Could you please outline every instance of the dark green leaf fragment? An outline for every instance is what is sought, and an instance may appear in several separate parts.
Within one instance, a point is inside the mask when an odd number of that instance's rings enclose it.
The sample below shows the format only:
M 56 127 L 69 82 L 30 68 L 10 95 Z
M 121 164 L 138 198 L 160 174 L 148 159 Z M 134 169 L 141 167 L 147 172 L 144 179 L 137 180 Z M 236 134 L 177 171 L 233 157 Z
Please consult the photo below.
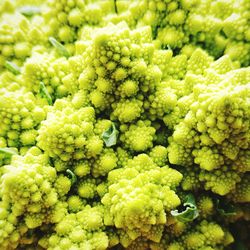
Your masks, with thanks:
M 117 0 L 114 0 L 114 5 L 115 13 L 118 14 L 117 5 Z
M 48 91 L 43 82 L 40 82 L 40 88 L 39 93 L 41 97 L 46 99 L 49 105 L 52 105 L 52 100 L 51 96 Z
M 41 13 L 41 9 L 39 7 L 35 6 L 31 6 L 27 5 L 28 6 L 22 6 L 19 10 L 20 13 L 27 17 L 30 17 L 36 14 L 40 14 Z
M 21 69 L 14 63 L 9 61 L 6 61 L 5 64 L 6 69 L 13 73 L 13 74 L 17 75 L 21 73 Z
M 72 184 L 73 185 L 77 182 L 77 178 L 75 174 L 69 169 L 67 169 L 66 172 L 68 174 Z
M 195 200 L 194 196 L 192 194 L 188 194 L 185 198 L 185 201 L 183 205 L 184 206 L 184 210 L 180 212 L 177 210 L 173 210 L 171 211 L 171 215 L 175 217 L 178 220 L 182 222 L 188 222 L 192 221 L 197 218 L 199 214 L 198 211 Z
M 219 213 L 220 214 L 223 216 L 229 216 L 236 215 L 236 211 L 234 206 L 228 202 L 222 199 L 217 199 L 219 198 L 215 199 L 216 209 Z
M 53 37 L 49 37 L 49 41 L 55 48 L 59 54 L 66 57 L 67 59 L 70 55 L 66 48 L 59 42 Z
M 117 141 L 117 138 L 119 133 L 114 124 L 113 122 L 110 127 L 105 131 L 104 131 L 102 135 L 102 139 L 104 140 L 105 144 L 108 147 L 112 147 L 110 146 L 116 145 Z

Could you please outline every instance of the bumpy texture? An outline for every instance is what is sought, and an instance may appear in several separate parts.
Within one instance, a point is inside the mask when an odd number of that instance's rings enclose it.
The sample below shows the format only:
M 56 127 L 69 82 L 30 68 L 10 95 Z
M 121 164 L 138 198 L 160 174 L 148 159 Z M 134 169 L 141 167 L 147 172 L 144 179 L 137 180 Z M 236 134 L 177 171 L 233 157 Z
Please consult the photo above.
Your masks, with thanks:
M 169 139 L 169 157 L 170 163 L 180 165 L 185 167 L 197 164 L 201 169 L 199 177 L 200 181 L 205 182 L 205 188 L 210 189 L 214 192 L 221 195 L 225 195 L 235 188 L 235 184 L 241 180 L 240 176 L 244 173 L 249 171 L 248 153 L 249 149 L 249 116 L 250 105 L 249 102 L 249 70 L 245 69 L 227 70 L 220 68 L 226 66 L 227 58 L 222 58 L 212 63 L 206 70 L 205 76 L 199 75 L 204 83 L 199 83 L 193 87 L 194 91 L 192 95 L 193 102 L 190 109 L 179 123 L 175 127 L 174 133 Z M 246 153 L 242 157 L 242 152 Z
M 18 156 L 13 156 L 12 158 L 11 165 L 6 165 L 1 182 L 1 232 L 1 246 L 6 249 L 18 246 L 21 235 L 26 233 L 29 229 L 33 229 L 43 225 L 43 224 L 56 223 L 60 221 L 64 217 L 67 212 L 67 205 L 64 201 L 64 196 L 69 192 L 71 185 L 70 179 L 62 175 L 57 175 L 56 170 L 48 164 L 48 155 L 42 153 L 38 148 L 34 147 L 28 151 L 24 157 Z M 11 220 L 6 219 L 11 217 Z M 19 230 L 22 234 L 18 233 Z
M 250 249 L 249 233 L 250 207 L 250 14 L 250 4 L 248 0 L 139 0 L 134 1 L 118 0 L 0 0 L 0 249 L 99 250 L 111 249 L 146 250 L 225 250 Z
M 162 232 L 151 232 L 156 225 L 164 225 L 166 222 L 166 213 L 180 204 L 180 200 L 173 190 L 177 187 L 183 176 L 177 171 L 166 166 L 161 168 L 156 165 L 150 157 L 145 154 L 140 154 L 129 161 L 123 168 L 111 171 L 108 176 L 108 193 L 104 195 L 101 201 L 105 206 L 107 210 L 103 221 L 108 225 L 113 225 L 124 230 L 130 239 L 134 239 L 142 235 L 147 235 L 149 232 L 148 239 L 154 241 L 158 241 Z

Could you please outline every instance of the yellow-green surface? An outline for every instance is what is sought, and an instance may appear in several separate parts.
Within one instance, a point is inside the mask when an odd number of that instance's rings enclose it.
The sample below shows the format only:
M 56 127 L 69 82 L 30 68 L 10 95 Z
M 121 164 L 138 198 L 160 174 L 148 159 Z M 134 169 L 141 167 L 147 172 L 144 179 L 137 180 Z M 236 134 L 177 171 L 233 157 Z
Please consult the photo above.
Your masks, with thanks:
M 125 0 L 0 0 L 0 249 L 97 250 L 113 249 L 146 250 L 243 250 L 249 249 L 250 181 L 250 4 L 249 0 L 137 0 L 133 1 Z

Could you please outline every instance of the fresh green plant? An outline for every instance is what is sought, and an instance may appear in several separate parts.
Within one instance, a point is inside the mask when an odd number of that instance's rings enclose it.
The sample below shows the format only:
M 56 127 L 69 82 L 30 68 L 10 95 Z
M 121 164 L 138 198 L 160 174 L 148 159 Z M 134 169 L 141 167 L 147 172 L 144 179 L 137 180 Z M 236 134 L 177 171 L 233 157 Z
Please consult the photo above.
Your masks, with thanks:
M 227 250 L 249 249 L 250 209 L 250 7 L 249 0 L 135 0 L 0 0 L 0 249 L 97 250 L 113 249 L 144 250 Z

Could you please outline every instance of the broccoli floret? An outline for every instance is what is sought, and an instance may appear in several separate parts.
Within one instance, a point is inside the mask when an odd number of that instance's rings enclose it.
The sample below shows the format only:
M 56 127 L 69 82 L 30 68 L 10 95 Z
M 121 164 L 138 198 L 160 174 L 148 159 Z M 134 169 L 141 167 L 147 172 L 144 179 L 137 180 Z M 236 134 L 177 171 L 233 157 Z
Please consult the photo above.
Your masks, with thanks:
M 108 213 L 104 222 L 108 225 L 114 225 L 118 228 L 125 230 L 129 237 L 133 239 L 143 235 L 154 241 L 158 241 L 162 232 L 159 227 L 156 227 L 156 234 L 160 234 L 158 237 L 153 233 L 155 224 L 160 226 L 166 222 L 166 213 L 180 204 L 180 200 L 173 190 L 180 181 L 183 176 L 178 172 L 170 168 L 166 167 L 159 168 L 146 154 L 141 154 L 128 162 L 124 169 L 120 169 L 114 170 L 109 173 L 108 180 L 111 184 L 107 192 L 102 199 L 102 202 L 105 206 Z M 149 230 L 153 230 L 151 234 L 149 234 Z M 147 166 L 144 165 L 146 162 Z
M 250 199 L 250 177 L 248 173 L 247 173 L 242 177 L 240 182 L 236 184 L 235 190 L 234 190 L 228 195 L 230 199 L 237 203 L 248 203 Z
M 88 205 L 81 210 L 77 213 L 71 213 L 66 215 L 60 222 L 56 224 L 55 228 L 55 232 L 47 238 L 42 238 L 39 242 L 42 247 L 44 246 L 48 249 L 64 248 L 79 249 L 83 248 L 86 249 L 96 249 L 103 250 L 107 248 L 109 242 L 108 237 L 104 231 L 102 231 L 103 227 L 103 212 L 102 207 L 98 206 L 92 207 Z
M 95 110 L 91 107 L 84 107 L 77 110 L 74 109 L 67 100 L 58 100 L 53 109 L 51 109 L 48 113 L 47 119 L 43 121 L 39 130 L 37 139 L 38 141 L 38 146 L 48 153 L 50 157 L 58 157 L 64 161 L 69 161 L 70 159 L 74 159 L 78 160 L 83 159 L 86 155 L 89 157 L 94 157 L 99 154 L 102 150 L 103 144 L 102 140 L 94 134 L 94 127 L 93 123 L 95 120 Z
M 117 0 L 1 0 L 0 8 L 0 249 L 68 249 L 72 250 L 85 249 L 191 250 L 204 250 L 248 248 L 249 190 L 250 153 L 249 148 L 250 90 L 250 33 L 248 28 L 250 8 L 249 0 L 180 0 L 139 0 L 135 1 Z
M 227 244 L 232 242 L 232 235 L 222 228 L 220 225 L 210 221 L 204 220 L 200 222 L 192 228 L 188 230 L 184 231 L 184 233 L 180 236 L 176 236 L 171 239 L 170 243 L 167 243 L 167 249 L 223 249 Z M 231 240 L 228 239 L 231 238 Z
M 129 126 L 128 130 L 124 132 L 125 133 L 120 136 L 120 140 L 125 144 L 125 147 L 133 151 L 140 152 L 144 151 L 153 146 L 153 141 L 155 134 L 155 130 L 154 128 L 150 126 L 150 121 L 143 121 L 139 120 L 134 126 L 133 124 Z
M 2 189 L 1 191 L 2 201 L 8 204 L 10 213 L 16 217 L 22 217 L 27 227 L 32 229 L 40 226 L 44 223 L 48 223 L 55 220 L 57 221 L 61 218 L 59 213 L 54 217 L 49 218 L 53 212 L 57 210 L 56 207 L 61 203 L 60 199 L 69 192 L 71 185 L 70 180 L 65 176 L 59 175 L 58 177 L 55 169 L 48 164 L 48 156 L 42 154 L 38 148 L 32 147 L 24 157 L 18 156 L 13 156 L 12 158 L 11 165 L 7 166 L 4 174 L 2 177 Z
M 27 92 L 23 89 L 15 91 L 7 91 L 1 88 L 0 94 L 1 98 L 0 105 L 0 117 L 2 121 L 0 126 L 1 130 L 0 135 L 6 142 L 7 146 L 14 147 L 18 147 L 30 145 L 30 146 L 35 145 L 36 141 L 37 132 L 37 128 L 40 123 L 46 116 L 46 111 L 43 105 L 38 103 L 39 102 L 31 92 Z
M 180 165 L 185 167 L 194 163 L 198 165 L 202 170 L 198 180 L 205 182 L 205 188 L 221 195 L 225 195 L 234 189 L 236 183 L 240 181 L 239 173 L 247 171 L 248 167 L 247 161 L 240 156 L 247 146 L 247 141 L 249 127 L 248 108 L 247 96 L 249 95 L 245 69 L 226 71 L 221 71 L 220 66 L 227 67 L 228 64 L 224 64 L 222 60 L 218 62 L 211 65 L 216 69 L 223 74 L 229 76 L 231 85 L 219 78 L 217 85 L 213 84 L 204 85 L 206 84 L 194 85 L 194 97 L 195 101 L 191 106 L 190 110 L 177 126 L 175 126 L 173 135 L 169 139 L 170 146 L 168 147 L 170 163 Z M 206 93 L 203 92 L 205 87 Z M 241 84 L 238 86 L 234 85 Z

